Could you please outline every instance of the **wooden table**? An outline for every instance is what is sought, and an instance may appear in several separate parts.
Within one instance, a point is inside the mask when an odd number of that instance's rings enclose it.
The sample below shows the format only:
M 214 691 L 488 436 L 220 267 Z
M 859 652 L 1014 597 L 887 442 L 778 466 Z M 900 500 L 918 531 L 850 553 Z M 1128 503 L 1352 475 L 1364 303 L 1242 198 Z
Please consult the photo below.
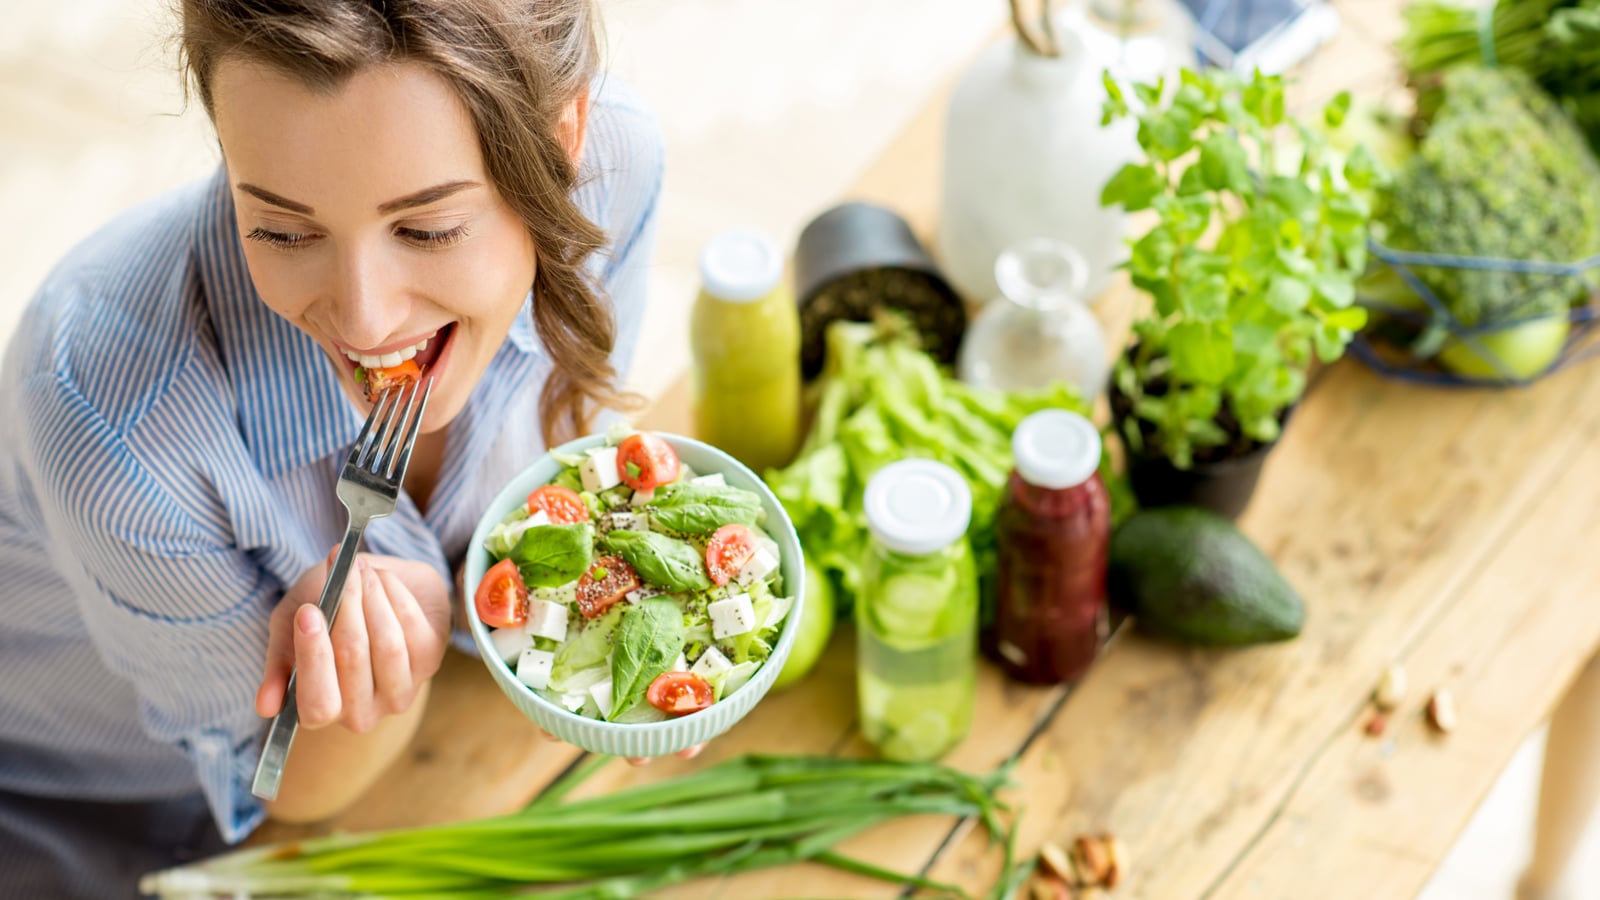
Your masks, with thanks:
M 1020 753 L 1023 850 L 1085 832 L 1114 832 L 1129 848 L 1133 866 L 1117 897 L 1409 897 L 1424 883 L 1520 743 L 1549 716 L 1600 641 L 1600 366 L 1590 364 L 1526 390 L 1451 392 L 1390 382 L 1347 360 L 1317 379 L 1266 469 L 1256 500 L 1240 523 L 1308 599 L 1305 634 L 1288 644 L 1229 652 L 1184 649 L 1122 634 L 1075 691 L 1012 685 L 985 667 L 972 734 L 946 761 L 979 771 Z M 518 808 L 576 760 L 578 750 L 546 741 L 504 700 L 478 660 L 453 654 L 440 674 L 415 747 L 351 811 L 315 829 L 268 826 L 255 839 L 448 821 Z M 749 717 L 693 762 L 667 758 L 641 770 L 615 763 L 596 777 L 603 787 L 659 778 L 747 751 L 866 754 L 855 727 L 852 639 L 845 631 L 802 686 L 766 698 Z M 930 817 L 897 823 L 849 842 L 850 855 L 982 889 L 993 883 L 1000 859 L 979 834 Z M 1337 84 L 1369 89 L 1396 83 L 1385 44 L 1398 30 L 1393 0 L 1342 3 L 1346 28 L 1304 71 L 1298 101 L 1326 98 Z M 891 203 L 927 234 L 934 218 L 944 97 L 941 93 L 860 181 L 854 196 Z M 814 866 L 680 889 L 684 897 L 892 897 L 899 889 Z M 1405 665 L 1413 688 L 1382 739 L 1364 734 L 1372 686 L 1392 661 Z M 1436 687 L 1454 692 L 1460 728 L 1445 738 L 1430 732 L 1421 709 Z M 647 425 L 687 431 L 687 393 L 680 382 L 651 413 Z M 1107 306 L 1124 321 L 1132 301 L 1124 289 Z

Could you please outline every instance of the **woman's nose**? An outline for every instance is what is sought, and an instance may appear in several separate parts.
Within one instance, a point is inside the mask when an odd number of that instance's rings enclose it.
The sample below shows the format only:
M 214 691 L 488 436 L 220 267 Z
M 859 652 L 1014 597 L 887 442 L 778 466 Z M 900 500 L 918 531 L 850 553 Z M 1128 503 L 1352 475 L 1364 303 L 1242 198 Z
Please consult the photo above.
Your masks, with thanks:
M 336 277 L 332 292 L 333 318 L 340 340 L 359 348 L 372 348 L 394 338 L 407 319 L 404 296 L 393 277 L 394 267 L 385 265 L 376 248 L 357 245 L 340 254 Z

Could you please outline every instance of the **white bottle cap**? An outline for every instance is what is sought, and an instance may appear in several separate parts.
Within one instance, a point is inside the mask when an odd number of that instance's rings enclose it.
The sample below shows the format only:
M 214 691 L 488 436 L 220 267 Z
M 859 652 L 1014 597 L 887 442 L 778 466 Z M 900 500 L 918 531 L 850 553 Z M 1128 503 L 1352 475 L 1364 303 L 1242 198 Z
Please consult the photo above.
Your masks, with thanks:
M 930 554 L 945 548 L 964 536 L 970 522 L 972 502 L 968 485 L 955 470 L 934 460 L 912 459 L 886 465 L 871 477 L 865 492 L 864 509 L 870 531 L 880 544 L 893 551 L 916 555 Z
M 1096 472 L 1101 459 L 1102 445 L 1099 433 L 1090 421 L 1078 413 L 1060 409 L 1039 411 L 1025 418 L 1013 432 L 1012 447 L 1017 471 L 1025 482 L 1041 488 L 1057 490 L 1074 487 L 1085 482 Z
M 700 259 L 700 274 L 702 283 L 709 294 L 719 299 L 734 302 L 752 302 L 769 294 L 783 276 L 784 260 L 775 241 L 762 232 L 753 229 L 739 228 L 720 233 L 711 238 L 703 248 Z

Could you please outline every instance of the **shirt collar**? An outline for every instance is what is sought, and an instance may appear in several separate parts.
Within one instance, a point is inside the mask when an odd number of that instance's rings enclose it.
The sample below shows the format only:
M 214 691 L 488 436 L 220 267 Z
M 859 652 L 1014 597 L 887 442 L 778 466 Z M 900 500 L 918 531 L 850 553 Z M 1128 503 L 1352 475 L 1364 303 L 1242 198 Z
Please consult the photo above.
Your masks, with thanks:
M 242 436 L 260 470 L 269 478 L 317 461 L 350 446 L 364 422 L 342 391 L 332 367 L 315 341 L 267 307 L 252 284 L 240 242 L 225 166 L 219 166 L 201 206 L 194 238 L 203 292 L 212 317 L 223 364 L 230 377 Z

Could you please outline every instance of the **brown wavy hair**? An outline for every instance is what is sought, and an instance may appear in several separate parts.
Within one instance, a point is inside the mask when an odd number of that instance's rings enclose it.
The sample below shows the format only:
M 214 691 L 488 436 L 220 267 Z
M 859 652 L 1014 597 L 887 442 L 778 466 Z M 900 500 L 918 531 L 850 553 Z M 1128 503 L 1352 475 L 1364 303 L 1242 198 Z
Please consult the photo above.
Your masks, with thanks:
M 332 90 L 365 66 L 401 62 L 421 64 L 452 84 L 474 121 L 489 178 L 527 227 L 538 253 L 532 305 L 534 325 L 554 365 L 540 396 L 542 436 L 550 446 L 588 431 L 598 408 L 637 409 L 640 398 L 619 391 L 610 358 L 617 331 L 611 304 L 583 267 L 587 258 L 605 245 L 605 234 L 582 213 L 572 198 L 579 171 L 560 136 L 561 118 L 573 101 L 587 91 L 599 65 L 599 20 L 592 0 L 179 0 L 181 67 L 213 117 L 212 78 L 221 59 L 240 56 L 298 78 L 313 89 Z

